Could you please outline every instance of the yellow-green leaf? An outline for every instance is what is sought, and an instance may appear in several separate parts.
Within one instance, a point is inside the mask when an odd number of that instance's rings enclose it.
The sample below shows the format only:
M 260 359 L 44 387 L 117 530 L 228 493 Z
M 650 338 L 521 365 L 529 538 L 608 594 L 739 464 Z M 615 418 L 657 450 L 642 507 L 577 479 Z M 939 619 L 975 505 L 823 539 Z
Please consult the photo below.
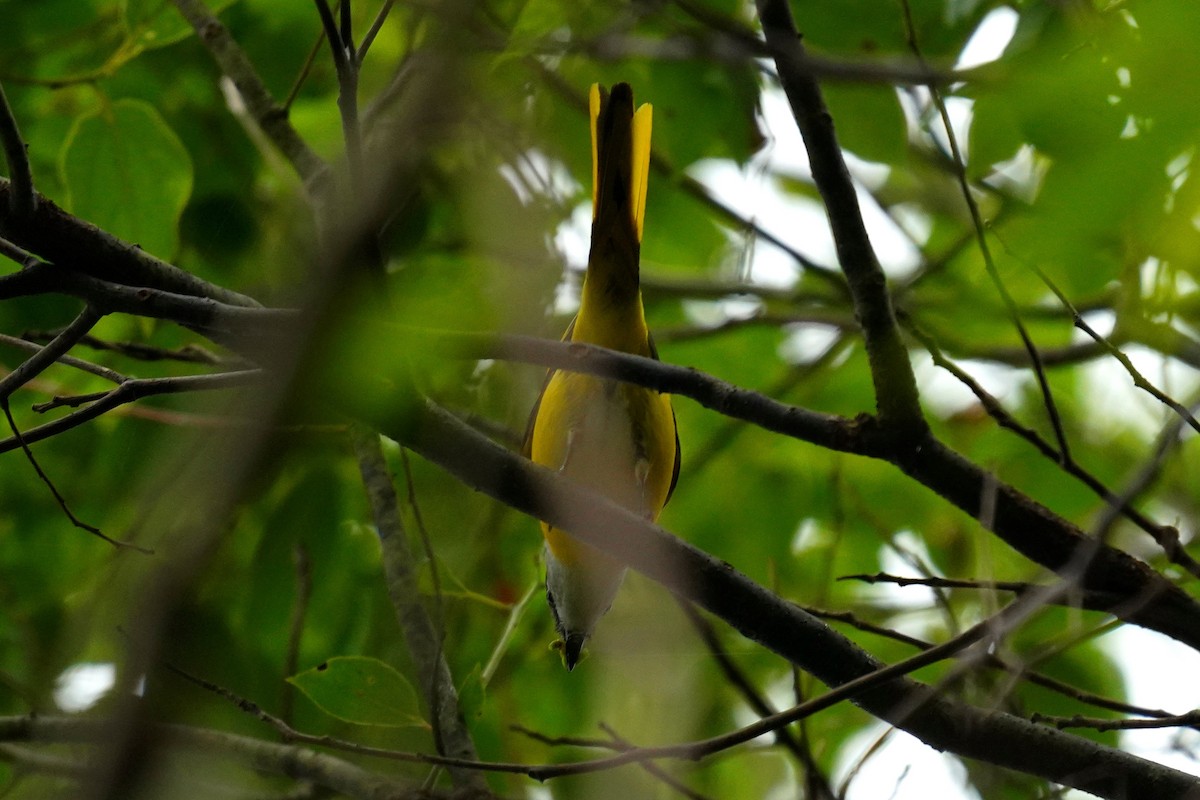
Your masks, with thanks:
M 417 696 L 411 684 L 391 666 L 375 658 L 352 656 L 332 658 L 315 667 L 288 678 L 289 682 L 300 690 L 315 704 L 329 715 L 354 724 L 394 727 L 402 727 L 425 724 L 417 714 Z
M 71 212 L 159 257 L 172 258 L 179 245 L 178 222 L 193 188 L 192 162 L 182 142 L 154 107 L 144 101 L 125 99 L 77 119 L 67 138 L 59 159 L 60 176 L 68 191 L 67 206 Z

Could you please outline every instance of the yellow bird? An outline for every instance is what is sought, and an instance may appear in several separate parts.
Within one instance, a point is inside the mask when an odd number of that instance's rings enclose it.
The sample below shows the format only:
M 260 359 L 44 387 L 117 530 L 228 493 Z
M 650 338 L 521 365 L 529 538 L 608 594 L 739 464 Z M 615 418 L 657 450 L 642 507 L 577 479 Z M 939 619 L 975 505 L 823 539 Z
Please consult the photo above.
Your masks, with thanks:
M 675 419 L 669 395 L 625 383 L 566 371 L 550 371 L 530 417 L 523 451 L 529 457 L 654 522 L 676 486 L 680 461 Z M 651 107 L 643 104 L 635 113 L 630 85 L 620 82 L 609 93 L 593 84 L 590 93 L 594 209 L 590 251 L 579 311 L 562 338 L 567 341 L 583 342 L 642 356 L 658 358 L 645 322 L 639 280 L 639 264 L 650 155 Z M 623 579 L 625 567 L 593 547 L 544 522 L 547 597 L 560 639 L 558 646 L 568 671 L 579 661 L 584 644 L 611 605 Z

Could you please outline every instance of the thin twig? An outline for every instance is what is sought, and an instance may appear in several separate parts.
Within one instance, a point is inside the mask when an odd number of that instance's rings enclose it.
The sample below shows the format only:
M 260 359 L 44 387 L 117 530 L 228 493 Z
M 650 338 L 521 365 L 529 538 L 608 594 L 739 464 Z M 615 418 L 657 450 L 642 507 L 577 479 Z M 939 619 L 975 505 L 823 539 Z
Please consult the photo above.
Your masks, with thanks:
M 1127 355 L 1107 339 L 1092 328 L 1074 307 L 1066 296 L 1048 276 L 1037 265 L 1030 264 L 1029 266 L 1055 295 L 1063 305 L 1071 314 L 1075 326 L 1084 332 L 1109 353 L 1121 364 L 1131 377 L 1135 386 L 1148 393 L 1160 402 L 1167 406 L 1196 431 L 1200 433 L 1200 423 L 1187 408 L 1154 386 L 1133 364 Z
M 69 366 L 117 384 L 127 381 L 129 377 L 103 366 L 99 365 L 68 355 L 62 355 L 57 358 L 57 363 Z M 44 349 L 44 345 L 6 334 L 0 334 L 0 343 L 24 350 L 31 353 L 37 353 Z M 80 340 L 80 344 L 84 344 L 91 336 L 86 336 Z
M 762 695 L 745 674 L 724 650 L 712 626 L 695 608 L 691 603 L 681 598 L 676 597 L 677 603 L 712 656 L 725 675 L 727 681 L 741 694 L 743 698 L 760 717 L 766 717 L 778 712 Z M 806 751 L 786 727 L 775 731 L 775 742 L 790 752 L 804 766 L 811 766 L 812 755 Z
M 887 726 L 883 732 L 877 736 L 850 768 L 839 783 L 836 792 L 837 798 L 844 798 L 850 785 L 859 774 L 870 758 L 877 754 L 890 737 L 896 732 L 897 728 L 893 726 Z
M 118 548 L 129 548 L 146 555 L 152 555 L 154 551 L 131 542 L 111 538 L 96 527 L 83 522 L 71 511 L 65 499 L 37 461 L 28 445 L 22 437 L 14 419 L 7 398 L 0 398 L 0 404 L 14 438 L 18 442 L 26 457 L 40 479 L 50 491 L 61 509 L 72 525 L 89 533 Z
M 485 690 L 494 676 L 523 615 L 533 597 L 537 595 L 542 586 L 541 579 L 536 579 L 517 603 L 513 605 L 509 612 L 504 628 L 489 658 L 480 674 L 480 684 Z
M 1030 357 L 1033 370 L 1042 395 L 1044 404 L 1058 443 L 1063 464 L 1071 460 L 1069 443 L 1038 351 L 1025 326 L 1015 302 L 1000 276 L 988 245 L 984 222 L 967 178 L 965 162 L 945 104 L 937 86 L 929 86 L 930 95 L 939 113 L 952 156 L 951 165 L 972 220 L 978 246 L 988 275 L 997 290 Z M 909 0 L 901 0 L 909 46 L 920 63 L 924 64 L 925 60 L 917 41 Z
M 857 581 L 869 584 L 882 583 L 893 584 L 901 587 L 912 586 L 933 587 L 954 589 L 959 588 L 982 590 L 992 590 L 1019 593 L 1027 592 L 1046 585 L 1026 582 L 1004 581 L 982 581 L 946 578 L 942 577 L 906 577 L 881 572 L 872 574 L 854 574 L 839 576 L 837 581 Z
M 925 347 L 936 365 L 948 371 L 970 389 L 990 416 L 1002 427 L 1014 432 L 1105 501 L 1105 513 L 1096 527 L 1099 536 L 1106 535 L 1113 519 L 1118 515 L 1123 515 L 1148 533 L 1160 546 L 1169 560 L 1200 578 L 1200 564 L 1182 547 L 1178 530 L 1174 527 L 1158 524 L 1131 505 L 1133 495 L 1116 494 L 1073 459 L 1065 458 L 1035 431 L 1023 425 L 1004 409 L 1000 402 L 967 373 L 945 357 L 937 343 L 913 324 L 909 324 L 908 329 Z
M 689 787 L 654 762 L 644 762 L 638 765 L 648 774 L 652 776 L 677 793 L 691 800 L 708 800 L 707 796 Z M 634 747 L 630 742 L 619 735 L 616 730 L 606 723 L 602 722 L 598 725 L 612 740 L 615 745 L 621 748 L 630 749 Z
M 1200 709 L 1183 714 L 1152 719 L 1108 719 L 1088 717 L 1079 715 L 1068 717 L 1045 715 L 1038 713 L 1032 714 L 1030 718 L 1032 722 L 1051 725 L 1059 729 L 1074 728 L 1088 728 L 1098 731 L 1154 729 L 1177 727 L 1188 727 L 1200 730 Z
M 0 441 L 0 453 L 7 452 L 21 446 L 46 439 L 86 423 L 117 407 L 149 396 L 194 391 L 212 391 L 241 387 L 261 380 L 263 373 L 259 370 L 246 370 L 234 372 L 209 375 L 127 380 L 88 406 L 72 413 L 24 432 L 20 439 L 14 437 Z
M 285 678 L 296 674 L 301 643 L 313 584 L 311 559 L 307 548 L 303 542 L 298 542 L 293 549 L 293 558 L 295 582 L 295 591 L 288 628 L 289 632 L 288 641 L 283 668 L 283 674 Z M 295 688 L 288 680 L 282 682 L 282 694 L 280 702 L 280 718 L 291 725 Z
M 0 401 L 7 401 L 14 391 L 35 377 L 64 355 L 99 322 L 104 315 L 89 304 L 59 335 L 11 372 L 0 380 Z
M 1159 475 L 1169 454 L 1182 443 L 1181 435 L 1185 422 L 1184 418 L 1176 415 L 1171 417 L 1158 436 L 1151 453 L 1141 468 L 1137 470 L 1116 496 L 1126 504 L 1129 504 L 1148 487 Z M 1093 524 L 1094 535 L 1100 538 L 1106 538 L 1117 516 L 1115 503 L 1110 503 L 1102 511 L 1097 520 Z M 1200 409 L 1200 395 L 1196 395 L 1189 403 L 1190 410 Z
M 281 106 L 284 111 L 288 112 L 295 101 L 308 78 L 319 54 L 322 45 L 325 41 L 325 29 L 321 27 L 316 39 L 310 48 L 292 85 Z
M 1011 664 L 995 654 L 986 654 L 984 664 L 1004 671 L 1019 679 L 1023 679 L 1076 701 L 1101 708 L 1148 717 L 1165 717 L 1173 715 L 1163 709 L 1154 709 L 1134 705 L 1085 691 L 1066 683 L 1037 672 L 1031 671 L 1028 664 L 1018 665 Z M 829 611 L 808 606 L 799 606 L 817 618 L 841 622 L 862 631 L 887 638 L 922 650 L 932 647 L 933 643 L 858 618 L 852 611 Z
M 382 27 L 395 3 L 395 0 L 386 0 L 374 19 L 368 31 L 365 35 L 358 49 L 356 56 L 356 62 L 361 65 L 365 59 L 366 55 Z
M 234 359 L 223 357 L 197 344 L 188 344 L 176 349 L 167 349 L 135 342 L 110 342 L 87 334 L 77 344 L 94 350 L 114 352 L 132 359 L 143 361 L 172 361 L 219 366 L 236 366 L 244 368 L 250 365 L 244 363 L 236 364 Z M 24 331 L 21 338 L 34 342 L 48 341 L 61 331 Z

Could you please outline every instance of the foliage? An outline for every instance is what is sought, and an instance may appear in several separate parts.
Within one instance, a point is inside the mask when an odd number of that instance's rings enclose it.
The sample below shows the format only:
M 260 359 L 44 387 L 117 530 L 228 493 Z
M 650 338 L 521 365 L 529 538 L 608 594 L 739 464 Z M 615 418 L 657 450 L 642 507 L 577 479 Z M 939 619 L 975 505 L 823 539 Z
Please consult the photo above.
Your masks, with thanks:
M 0 77 L 43 197 L 150 255 L 271 309 L 302 309 L 284 319 L 211 293 L 212 324 L 155 310 L 178 285 L 130 282 L 148 311 L 107 313 L 70 354 L 139 380 L 235 373 L 226 385 L 149 383 L 146 396 L 31 444 L 32 456 L 78 519 L 154 555 L 76 529 L 14 436 L 0 446 L 0 714 L 117 720 L 101 745 L 1 726 L 0 764 L 7 797 L 78 796 L 77 769 L 94 769 L 94 796 L 190 796 L 198 762 L 215 791 L 287 793 L 296 775 L 268 776 L 270 756 L 251 747 L 300 732 L 405 752 L 435 753 L 443 731 L 429 707 L 430 664 L 444 659 L 479 759 L 534 766 L 716 736 L 762 715 L 756 696 L 781 709 L 828 690 L 820 680 L 717 620 L 696 622 L 661 585 L 633 572 L 575 672 L 562 670 L 542 592 L 537 523 L 458 479 L 419 445 L 420 393 L 514 450 L 545 369 L 535 356 L 455 351 L 436 331 L 559 336 L 569 320 L 584 262 L 590 171 L 584 98 L 589 83 L 627 80 L 655 112 L 655 154 L 642 259 L 646 311 L 661 357 L 862 431 L 874 424 L 879 370 L 859 327 L 865 300 L 848 289 L 810 170 L 829 153 L 803 153 L 754 9 L 725 0 L 613 3 L 501 0 L 485 4 L 349 2 L 358 44 L 383 6 L 385 16 L 357 74 L 363 167 L 348 166 L 337 73 L 315 3 L 209 2 L 285 114 L 260 117 L 207 27 L 197 36 L 180 0 L 43 0 L 6 6 Z M 676 394 L 683 472 L 661 525 L 789 601 L 811 610 L 882 663 L 912 657 L 915 639 L 942 643 L 1015 599 L 1002 582 L 1051 584 L 1068 569 L 996 514 L 998 485 L 1049 510 L 1054 531 L 1094 533 L 1179 587 L 1176 616 L 1159 626 L 1137 618 L 1143 599 L 1066 572 L 1074 587 L 968 658 L 939 661 L 913 674 L 948 699 L 1029 719 L 1100 718 L 1071 731 L 1108 749 L 1131 745 L 1101 722 L 1150 713 L 1120 705 L 1154 667 L 1117 656 L 1107 634 L 1133 624 L 1195 629 L 1197 496 L 1191 478 L 1196 404 L 1199 180 L 1193 170 L 1200 109 L 1187 77 L 1199 72 L 1200 14 L 1187 2 L 793 0 L 790 6 L 851 169 L 931 433 L 988 478 L 976 494 L 888 443 L 834 445 Z M 670 796 L 674 780 L 708 796 L 835 796 L 861 760 L 864 792 L 873 766 L 862 741 L 878 720 L 845 700 L 786 730 L 715 756 L 553 778 L 551 797 Z M 398 538 L 438 644 L 423 648 L 405 616 L 404 578 L 381 568 L 379 501 L 350 427 L 386 419 L 384 456 L 399 493 Z M 87 291 L 14 270 L 0 280 L 0 332 L 45 344 L 78 315 Z M 26 434 L 112 391 L 112 379 L 61 362 L 1 393 Z M 325 750 L 361 773 L 301 772 L 300 779 L 349 796 L 416 791 L 431 767 Z M 1025 797 L 1053 790 L 1043 773 L 965 754 L 966 796 Z M 6 203 L 0 213 L 3 237 L 64 270 L 123 285 L 84 250 L 58 257 Z M 116 682 L 95 706 L 71 707 L 61 675 L 88 663 L 116 665 Z M 1010 21 L 1015 32 L 994 61 L 954 71 L 973 34 Z M 154 721 L 246 737 L 175 751 L 169 737 L 131 734 Z M 883 572 L 967 582 L 930 588 L 843 578 Z M 487 772 L 491 792 L 522 797 L 535 784 L 520 773 Z M 286 118 L 317 161 L 290 154 L 270 125 Z M 32 354 L 4 338 L 0 361 L 10 371 Z M 430 779 L 439 790 L 467 781 L 453 766 Z M 973 220 L 960 183 L 957 151 L 981 220 Z M 1180 407 L 1135 388 L 1135 374 Z M 387 275 L 356 275 L 374 256 Z

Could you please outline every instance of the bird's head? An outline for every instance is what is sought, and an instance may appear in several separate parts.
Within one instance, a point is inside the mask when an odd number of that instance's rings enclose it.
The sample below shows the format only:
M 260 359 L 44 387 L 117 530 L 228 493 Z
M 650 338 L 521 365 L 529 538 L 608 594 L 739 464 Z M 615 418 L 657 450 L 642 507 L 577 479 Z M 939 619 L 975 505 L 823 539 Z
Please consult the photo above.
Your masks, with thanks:
M 601 617 L 608 611 L 622 582 L 625 568 L 593 548 L 587 548 L 586 556 L 568 563 L 556 557 L 548 546 L 546 552 L 547 575 L 546 580 L 547 598 L 554 620 L 559 639 L 553 646 L 559 652 L 567 669 L 571 671 L 584 655 L 584 646 Z

